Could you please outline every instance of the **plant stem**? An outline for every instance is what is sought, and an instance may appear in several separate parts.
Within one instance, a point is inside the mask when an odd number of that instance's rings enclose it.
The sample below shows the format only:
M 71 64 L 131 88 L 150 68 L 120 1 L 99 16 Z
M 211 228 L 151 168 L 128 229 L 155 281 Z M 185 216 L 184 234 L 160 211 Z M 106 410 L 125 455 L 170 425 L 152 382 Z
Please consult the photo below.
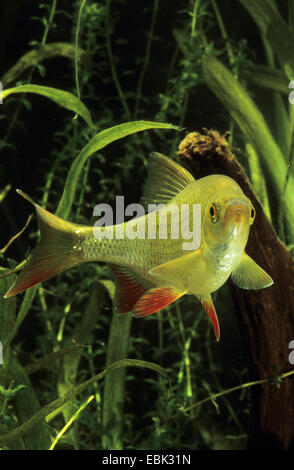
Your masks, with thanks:
M 185 367 L 186 377 L 186 395 L 190 403 L 192 399 L 193 393 L 191 377 L 191 371 L 189 353 L 189 349 L 191 341 L 191 336 L 187 339 L 186 337 L 184 325 L 182 319 L 181 311 L 179 306 L 176 302 L 175 307 L 178 319 L 178 323 L 179 331 L 181 336 L 183 352 L 183 362 Z
M 215 14 L 222 36 L 226 44 L 227 51 L 229 60 L 231 65 L 233 66 L 235 62 L 235 59 L 233 51 L 229 41 L 229 39 L 225 26 L 220 13 L 219 9 L 215 0 L 211 0 L 212 4 Z
M 79 75 L 78 67 L 79 57 L 79 48 L 78 44 L 79 38 L 80 26 L 83 8 L 84 8 L 86 1 L 87 0 L 82 0 L 79 10 L 75 37 L 75 80 L 76 84 L 77 96 L 80 99 Z
M 223 397 L 223 396 L 237 391 L 272 382 L 273 383 L 279 384 L 280 382 L 294 374 L 294 370 L 286 372 L 276 375 L 276 376 L 250 382 L 244 383 L 240 385 L 221 391 L 217 393 L 211 394 L 207 397 L 187 407 L 180 409 L 176 414 L 172 416 L 165 422 L 161 428 L 163 430 L 166 425 L 171 422 L 177 417 L 180 412 L 186 414 L 190 412 L 190 411 L 199 407 L 205 403 L 210 402 L 214 402 L 218 398 Z
M 120 84 L 117 73 L 113 56 L 111 43 L 110 36 L 110 22 L 109 20 L 110 16 L 110 12 L 111 0 L 107 0 L 106 6 L 107 10 L 106 21 L 106 44 L 109 61 L 110 66 L 113 79 L 124 110 L 128 119 L 131 119 L 131 114 L 127 103 Z
M 222 387 L 217 375 L 214 370 L 213 363 L 212 353 L 211 348 L 211 341 L 209 340 L 209 336 L 211 332 L 210 326 L 208 323 L 206 341 L 208 357 L 210 373 L 216 385 L 217 389 L 221 392 L 222 392 Z M 234 410 L 227 398 L 227 397 L 223 396 L 222 398 L 226 407 L 228 411 L 231 416 L 232 421 L 234 421 L 239 430 L 240 434 L 245 434 L 245 431 L 242 425 L 239 420 L 237 415 Z
M 46 43 L 48 34 L 51 27 L 53 23 L 53 19 L 56 11 L 57 1 L 58 0 L 53 0 L 51 9 L 48 21 L 45 28 L 41 42 L 41 44 L 43 47 Z
M 123 449 L 122 435 L 123 425 L 123 416 L 126 372 L 125 368 L 121 368 L 108 373 L 105 380 L 103 408 L 103 431 L 102 442 L 103 448 L 110 450 L 119 450 Z M 108 344 L 106 367 L 119 360 L 126 358 L 128 353 L 130 331 L 132 319 L 131 313 L 124 315 L 113 315 L 110 331 Z
M 74 423 L 78 416 L 89 403 L 94 399 L 94 395 L 91 395 L 79 408 L 74 414 L 68 421 L 62 429 L 58 434 L 51 445 L 49 449 L 50 450 L 54 450 L 55 447 L 57 443 L 63 435 L 73 423 Z
M 112 364 L 107 367 L 101 372 L 82 383 L 76 386 L 59 398 L 49 403 L 37 412 L 21 425 L 5 434 L 0 434 L 0 446 L 19 438 L 22 437 L 30 431 L 44 418 L 52 413 L 53 411 L 62 406 L 71 400 L 77 395 L 85 390 L 90 385 L 91 385 L 105 377 L 105 375 L 110 373 L 115 370 L 120 368 L 131 367 L 129 366 L 151 369 L 165 377 L 168 382 L 170 392 L 171 388 L 169 378 L 164 369 L 157 364 L 145 361 L 132 359 L 125 359 Z
M 238 390 L 242 390 L 248 388 L 270 382 L 274 382 L 276 380 L 279 382 L 290 376 L 294 374 L 294 370 L 288 372 L 280 374 L 275 377 L 271 377 L 255 381 L 245 383 L 238 386 L 233 387 L 229 389 L 221 391 L 203 399 L 186 408 L 182 410 L 184 414 L 191 410 L 196 408 L 207 402 L 212 401 L 218 398 Z
M 137 89 L 136 94 L 136 98 L 134 114 L 134 120 L 136 120 L 139 109 L 139 106 L 141 95 L 142 86 L 144 78 L 148 65 L 150 59 L 150 55 L 152 42 L 154 35 L 154 31 L 155 27 L 156 17 L 158 9 L 158 4 L 159 0 L 154 0 L 153 10 L 152 15 L 150 31 L 148 35 L 148 39 L 146 48 L 146 52 L 144 61 L 142 69 L 139 77 Z

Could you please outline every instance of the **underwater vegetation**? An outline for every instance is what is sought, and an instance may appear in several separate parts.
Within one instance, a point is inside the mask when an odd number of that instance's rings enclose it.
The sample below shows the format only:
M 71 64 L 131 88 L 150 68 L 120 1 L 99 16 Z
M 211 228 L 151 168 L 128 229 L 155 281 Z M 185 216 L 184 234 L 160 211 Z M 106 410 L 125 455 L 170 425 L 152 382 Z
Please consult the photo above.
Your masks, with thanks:
M 294 180 L 293 165 L 294 143 L 294 61 L 291 49 L 294 37 L 294 1 L 254 0 L 188 0 L 182 1 L 68 0 L 5 2 L 1 4 L 4 27 L 1 31 L 1 132 L 0 193 L 1 227 L 0 310 L 0 448 L 5 449 L 287 449 L 294 448 L 294 372 L 291 348 L 294 338 Z M 201 304 L 192 296 L 185 296 L 148 318 L 136 319 L 130 314 L 114 315 L 115 282 L 105 263 L 82 263 L 13 297 L 5 298 L 41 238 L 31 206 L 14 191 L 19 187 L 40 206 L 66 221 L 89 226 L 94 225 L 93 208 L 101 202 L 115 207 L 115 196 L 124 195 L 126 204 L 140 201 L 144 191 L 149 153 L 157 151 L 186 167 L 195 180 L 215 174 L 233 177 L 256 211 L 245 252 L 275 281 L 273 285 L 259 291 L 238 289 L 230 280 L 212 295 L 221 328 L 221 339 L 218 343 Z

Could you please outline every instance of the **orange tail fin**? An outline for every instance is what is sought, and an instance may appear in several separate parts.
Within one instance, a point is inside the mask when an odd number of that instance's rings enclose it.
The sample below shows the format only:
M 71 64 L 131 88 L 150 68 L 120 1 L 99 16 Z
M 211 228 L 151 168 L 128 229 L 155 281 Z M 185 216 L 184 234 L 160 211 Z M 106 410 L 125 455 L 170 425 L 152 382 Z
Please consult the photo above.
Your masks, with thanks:
M 79 255 L 80 251 L 73 249 L 79 241 L 78 235 L 76 231 L 80 226 L 71 223 L 63 220 L 42 208 L 37 204 L 28 196 L 20 190 L 17 190 L 18 193 L 32 203 L 36 209 L 38 218 L 38 223 L 41 234 L 41 239 L 39 245 L 34 249 L 23 270 L 14 284 L 3 297 L 7 298 L 25 290 L 77 264 L 82 261 Z

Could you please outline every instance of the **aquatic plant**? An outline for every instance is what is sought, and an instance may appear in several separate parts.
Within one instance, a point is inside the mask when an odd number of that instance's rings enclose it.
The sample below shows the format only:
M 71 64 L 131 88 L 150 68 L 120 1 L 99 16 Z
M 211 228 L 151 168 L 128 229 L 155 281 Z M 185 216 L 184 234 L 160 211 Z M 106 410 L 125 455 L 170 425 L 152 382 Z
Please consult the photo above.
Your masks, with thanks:
M 41 10 L 34 20 L 44 29 L 35 29 L 40 39 L 31 39 L 32 51 L 21 51 L 22 57 L 3 74 L 5 132 L 0 142 L 3 162 L 9 169 L 1 172 L 1 206 L 3 219 L 11 223 L 4 236 L 12 242 L 3 248 L 0 284 L 0 340 L 3 346 L 4 363 L 0 368 L 0 445 L 4 448 L 46 449 L 53 448 L 97 449 L 143 448 L 158 449 L 244 448 L 247 436 L 249 395 L 243 392 L 264 383 L 273 388 L 291 374 L 285 356 L 285 368 L 274 370 L 265 377 L 252 380 L 234 313 L 235 307 L 227 286 L 215 297 L 216 308 L 223 313 L 224 335 L 221 345 L 216 347 L 200 305 L 187 298 L 147 320 L 131 322 L 131 317 L 112 317 L 113 282 L 107 268 L 93 263 L 75 268 L 41 286 L 34 287 L 18 298 L 2 299 L 28 255 L 25 247 L 36 244 L 37 232 L 29 238 L 27 229 L 14 239 L 10 234 L 19 232 L 26 223 L 11 207 L 25 207 L 12 193 L 11 187 L 20 186 L 43 206 L 72 221 L 89 224 L 94 205 L 100 202 L 113 203 L 115 194 L 125 194 L 128 201 L 138 201 L 141 196 L 149 151 L 157 150 L 174 157 L 181 139 L 177 125 L 193 131 L 204 126 L 231 132 L 230 143 L 238 147 L 237 154 L 279 236 L 289 248 L 293 247 L 293 109 L 287 100 L 293 67 L 290 47 L 294 18 L 290 1 L 288 11 L 288 26 L 273 2 L 240 0 L 239 14 L 244 15 L 246 8 L 260 29 L 268 65 L 259 64 L 252 46 L 230 29 L 228 12 L 218 1 L 192 0 L 185 3 L 154 1 L 135 6 L 128 20 L 125 14 L 126 0 L 77 1 L 74 8 L 61 0 L 52 0 L 51 4 L 39 4 Z M 25 164 L 30 165 L 33 180 L 24 179 L 17 169 L 18 164 L 28 178 Z M 269 111 L 263 96 L 272 101 Z M 71 30 L 70 37 L 62 33 Z M 170 14 L 166 15 L 167 2 Z

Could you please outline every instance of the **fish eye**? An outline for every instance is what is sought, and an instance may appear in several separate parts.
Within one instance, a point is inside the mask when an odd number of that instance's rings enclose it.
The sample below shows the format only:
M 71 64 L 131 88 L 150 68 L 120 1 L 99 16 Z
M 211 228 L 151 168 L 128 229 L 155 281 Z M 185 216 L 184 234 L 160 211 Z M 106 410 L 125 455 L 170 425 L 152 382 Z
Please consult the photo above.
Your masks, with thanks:
M 255 217 L 255 210 L 253 206 L 251 208 L 250 214 L 250 218 L 252 222 L 253 222 L 253 221 Z
M 217 220 L 217 211 L 216 206 L 213 202 L 210 207 L 209 212 L 212 222 L 216 222 Z

